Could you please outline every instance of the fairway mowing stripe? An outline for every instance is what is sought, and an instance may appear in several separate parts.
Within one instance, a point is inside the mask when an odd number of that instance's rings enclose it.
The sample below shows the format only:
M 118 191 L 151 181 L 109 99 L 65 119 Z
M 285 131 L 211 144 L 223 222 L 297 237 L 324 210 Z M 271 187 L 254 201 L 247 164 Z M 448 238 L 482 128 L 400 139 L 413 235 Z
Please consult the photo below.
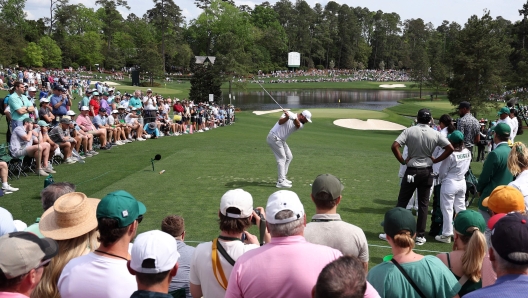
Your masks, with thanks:
M 81 185 L 87 182 L 92 181 L 101 177 L 109 173 L 114 172 L 118 172 L 113 170 L 112 171 L 108 171 L 100 175 L 90 179 L 84 181 L 80 183 L 75 184 L 77 185 Z

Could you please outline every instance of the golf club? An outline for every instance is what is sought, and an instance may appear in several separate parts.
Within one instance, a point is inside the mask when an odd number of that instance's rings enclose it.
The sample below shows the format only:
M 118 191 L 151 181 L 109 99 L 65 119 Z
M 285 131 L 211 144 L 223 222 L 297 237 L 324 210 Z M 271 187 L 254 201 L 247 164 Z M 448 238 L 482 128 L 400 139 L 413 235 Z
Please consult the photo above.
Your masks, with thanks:
M 279 105 L 279 106 L 283 111 L 284 109 L 273 97 L 260 83 L 259 83 L 258 83 L 262 89 L 266 92 L 277 105 Z

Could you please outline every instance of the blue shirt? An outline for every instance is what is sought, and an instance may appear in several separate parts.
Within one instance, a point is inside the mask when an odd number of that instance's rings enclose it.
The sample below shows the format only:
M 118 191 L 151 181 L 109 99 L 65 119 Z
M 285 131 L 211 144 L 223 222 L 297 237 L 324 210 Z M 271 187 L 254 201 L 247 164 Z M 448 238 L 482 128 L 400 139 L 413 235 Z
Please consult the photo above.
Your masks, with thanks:
M 50 104 L 52 107 L 52 113 L 56 116 L 62 116 L 66 115 L 67 111 L 67 105 L 68 101 L 67 97 L 62 103 L 61 106 L 57 109 L 56 110 L 55 105 L 61 101 L 62 96 L 52 95 L 50 100 Z
M 472 292 L 465 295 L 464 298 L 494 298 L 498 297 L 505 298 L 511 298 L 526 297 L 528 292 L 528 275 L 514 275 L 513 274 L 499 277 L 494 284 L 478 290 Z
M 100 115 L 97 115 L 93 118 L 92 122 L 96 128 L 100 128 L 102 126 L 106 125 L 107 121 L 107 117 L 101 117 Z
M 149 123 L 146 123 L 144 126 L 144 131 L 148 134 L 153 135 L 157 137 L 159 136 L 159 131 L 157 127 L 154 129 L 150 129 L 149 127 Z
M 39 98 L 48 97 L 48 92 L 42 91 L 40 91 Z

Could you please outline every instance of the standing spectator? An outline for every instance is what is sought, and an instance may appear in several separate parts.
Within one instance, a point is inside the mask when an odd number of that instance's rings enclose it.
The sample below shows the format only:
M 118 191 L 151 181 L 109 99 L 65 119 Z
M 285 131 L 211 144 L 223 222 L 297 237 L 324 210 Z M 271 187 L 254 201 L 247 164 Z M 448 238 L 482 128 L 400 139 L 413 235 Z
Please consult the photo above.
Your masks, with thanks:
M 257 224 L 260 228 L 260 218 L 255 213 L 253 209 L 253 200 L 251 194 L 241 189 L 228 190 L 222 197 L 220 203 L 220 208 L 218 213 L 219 219 L 220 235 L 214 241 L 199 244 L 196 248 L 191 261 L 190 276 L 190 290 L 193 297 L 201 297 L 208 298 L 225 296 L 225 290 L 228 284 L 227 280 L 232 272 L 234 263 L 242 255 L 248 251 L 258 248 L 258 238 L 246 231 L 251 225 L 252 218 L 255 218 Z M 218 261 L 213 263 L 212 258 Z M 225 251 L 225 255 L 220 251 Z M 228 256 L 231 260 L 226 259 Z M 263 212 L 262 208 L 259 209 Z
M 53 95 L 50 100 L 50 103 L 52 108 L 52 112 L 55 117 L 53 124 L 55 124 L 59 121 L 61 117 L 65 116 L 71 105 L 71 101 L 68 97 L 65 89 L 57 85 L 53 90 Z
M 511 108 L 513 109 L 510 109 L 509 118 L 511 119 L 510 124 L 511 122 L 511 128 L 510 139 L 512 143 L 513 143 L 518 131 L 519 123 L 517 119 L 517 112 L 515 108 Z
M 512 119 L 510 117 L 510 109 L 507 107 L 503 107 L 498 111 L 497 116 L 499 116 L 499 120 L 497 121 L 497 125 L 501 123 L 503 123 L 507 124 L 510 128 L 510 133 L 509 137 L 511 137 L 512 129 L 514 126 Z
M 21 298 L 30 296 L 42 278 L 43 270 L 58 253 L 58 248 L 57 244 L 54 240 L 47 238 L 40 238 L 33 234 L 28 232 L 14 232 L 0 237 L 0 274 L 0 297 L 17 297 Z
M 163 232 L 167 233 L 176 239 L 177 245 L 177 249 L 180 255 L 178 262 L 178 272 L 172 279 L 170 283 L 169 292 L 174 295 L 179 292 L 183 293 L 188 298 L 192 298 L 190 291 L 189 284 L 190 264 L 195 248 L 191 246 L 186 245 L 184 241 L 186 234 L 184 220 L 181 216 L 175 215 L 169 215 L 162 221 L 161 228 Z
M 498 297 L 505 298 L 524 297 L 528 291 L 528 224 L 527 226 L 528 216 L 517 213 L 511 213 L 501 218 L 494 226 L 491 238 L 491 246 L 489 250 L 490 259 L 494 270 L 497 274 L 498 279 L 494 284 L 468 294 L 463 297 L 472 298 L 493 298 Z
M 484 257 L 487 251 L 486 239 L 483 233 L 486 228 L 486 224 L 481 214 L 473 210 L 466 210 L 458 213 L 454 220 L 454 226 L 455 230 L 454 239 L 453 252 L 438 254 L 437 256 L 450 270 L 457 279 L 461 285 L 461 289 L 458 293 L 461 298 L 468 293 L 481 288 L 482 286 L 481 275 L 481 271 Z
M 92 95 L 93 91 L 92 90 L 87 88 L 85 92 L 85 96 L 82 98 L 80 106 L 81 107 L 85 106 L 89 107 L 90 99 Z
M 127 264 L 131 274 L 136 276 L 137 286 L 138 290 L 129 297 L 134 298 L 144 298 L 148 297 L 165 298 L 172 298 L 173 296 L 168 294 L 169 286 L 171 279 L 177 274 L 178 268 L 178 262 L 180 255 L 177 249 L 177 244 L 171 236 L 159 230 L 155 230 L 140 234 L 136 239 L 132 248 L 131 259 Z
M 392 260 L 388 262 L 384 262 L 374 267 L 369 271 L 367 279 L 382 297 L 386 298 L 393 297 L 455 297 L 461 287 L 457 280 L 449 270 L 439 259 L 434 256 L 425 256 L 417 254 L 413 251 L 415 243 L 414 238 L 416 234 L 416 222 L 411 211 L 405 209 L 400 207 L 396 207 L 388 211 L 385 215 L 383 225 L 387 240 L 391 247 L 392 251 Z M 410 280 L 414 282 L 416 289 L 412 286 Z M 402 273 L 406 272 L 408 278 Z M 418 290 L 423 293 L 421 295 Z
M 512 149 L 509 154 L 507 164 L 509 170 L 516 179 L 507 185 L 517 188 L 524 196 L 525 206 L 528 206 L 528 149 L 525 144 L 519 142 L 515 142 L 512 147 Z
M 304 236 L 308 242 L 328 246 L 338 250 L 344 255 L 351 255 L 360 259 L 366 272 L 368 271 L 369 251 L 366 237 L 362 229 L 354 225 L 342 221 L 340 216 L 337 212 L 337 207 L 341 203 L 343 186 L 339 179 L 330 174 L 322 174 L 315 179 L 312 185 L 312 189 L 311 198 L 316 207 L 316 213 L 312 218 L 311 222 L 307 224 L 304 230 Z
M 479 193 L 479 210 L 487 222 L 491 216 L 488 213 L 488 208 L 482 205 L 483 200 L 490 195 L 490 194 L 497 186 L 506 185 L 512 181 L 513 177 L 507 166 L 508 157 L 511 150 L 508 144 L 508 139 L 510 135 L 510 127 L 504 123 L 499 123 L 491 129 L 495 132 L 494 137 L 494 144 L 496 144 L 496 148 L 489 153 L 483 165 L 482 172 L 478 180 L 477 189 Z
M 24 125 L 23 124 L 24 119 L 30 118 L 29 114 L 34 112 L 34 107 L 24 94 L 24 85 L 19 82 L 15 82 L 13 86 L 15 91 L 9 97 L 8 103 L 12 120 L 10 126 L 12 132 L 16 127 Z
M 153 97 L 151 89 L 147 89 L 147 95 L 143 98 L 144 114 L 145 123 L 147 123 L 154 122 L 156 117 L 156 109 L 157 111 L 156 102 L 156 98 Z M 136 108 L 138 108 L 137 105 Z
M 480 125 L 478 121 L 470 112 L 471 108 L 471 103 L 464 101 L 459 104 L 458 110 L 460 118 L 457 122 L 457 129 L 463 133 L 464 137 L 464 146 L 472 153 L 474 144 L 478 144 L 480 139 Z
M 62 298 L 91 298 L 95 297 L 102 298 L 129 298 L 137 288 L 136 279 L 128 272 L 126 264 L 131 259 L 128 251 L 130 243 L 136 234 L 139 223 L 141 222 L 146 211 L 146 207 L 127 192 L 122 190 L 110 193 L 99 202 L 96 212 L 98 224 L 100 247 L 96 250 L 86 255 L 71 260 L 64 268 L 57 285 Z
M 488 144 L 487 135 L 488 137 L 488 130 L 486 127 L 485 123 L 480 123 L 481 128 L 480 129 L 480 140 L 477 146 L 478 151 L 477 152 L 477 160 L 475 161 L 481 161 L 483 162 L 485 158 L 485 150 Z
M 307 242 L 303 236 L 304 228 L 306 224 L 306 218 L 303 206 L 298 197 L 293 191 L 282 190 L 274 193 L 267 199 L 266 214 L 267 226 L 271 235 L 271 242 L 263 246 L 243 254 L 236 263 L 229 279 L 229 283 L 225 297 L 229 298 L 238 297 L 278 297 L 287 298 L 310 297 L 312 289 L 316 283 L 319 273 L 329 263 L 342 256 L 341 252 L 332 248 Z
M 46 176 L 50 173 L 55 173 L 48 162 L 50 151 L 50 144 L 45 142 L 40 142 L 42 136 L 40 132 L 33 130 L 33 121 L 30 117 L 23 120 L 23 126 L 19 126 L 14 129 L 9 148 L 11 155 L 15 158 L 22 158 L 26 156 L 35 158 L 36 171 L 39 175 Z M 34 141 L 36 144 L 32 145 Z
M 128 106 L 133 107 L 137 109 L 141 109 L 142 107 L 142 102 L 140 98 L 141 94 L 141 92 L 140 90 L 136 90 L 133 97 L 131 97 L 128 103 Z
M 470 166 L 471 158 L 471 153 L 464 146 L 464 136 L 460 131 L 456 130 L 447 137 L 454 148 L 454 152 L 448 158 L 443 161 L 438 174 L 438 178 L 441 182 L 440 199 L 440 205 L 443 217 L 442 234 L 434 237 L 438 242 L 450 243 L 453 235 L 453 228 L 452 224 L 453 214 L 453 210 L 458 213 L 466 209 L 465 201 L 466 185 L 465 175 Z
M 431 119 L 431 114 L 429 110 L 425 109 L 420 109 L 417 115 L 417 125 L 408 128 L 403 131 L 394 142 L 391 149 L 397 160 L 402 164 L 407 165 L 398 196 L 398 201 L 396 206 L 405 208 L 416 190 L 418 190 L 418 220 L 416 240 L 416 245 L 422 245 L 426 243 L 425 232 L 430 192 L 433 183 L 432 170 L 432 165 L 442 161 L 450 155 L 453 151 L 453 147 L 446 138 L 441 133 L 436 131 L 429 127 L 429 123 Z M 401 155 L 399 147 L 407 145 L 409 154 L 405 161 Z M 445 150 L 439 157 L 435 158 L 432 155 L 437 146 Z M 380 234 L 379 237 L 385 241 L 385 234 Z
M 91 99 L 89 103 L 89 114 L 92 118 L 93 117 L 99 114 L 100 104 L 100 100 L 99 93 L 97 92 L 93 92 L 92 95 Z M 81 113 L 83 109 L 81 107 Z
M 366 273 L 364 269 L 363 262 L 354 256 L 343 256 L 325 266 L 319 275 L 316 284 L 313 289 L 312 294 L 312 298 L 324 298 L 328 297 L 337 298 L 363 298 L 367 289 Z

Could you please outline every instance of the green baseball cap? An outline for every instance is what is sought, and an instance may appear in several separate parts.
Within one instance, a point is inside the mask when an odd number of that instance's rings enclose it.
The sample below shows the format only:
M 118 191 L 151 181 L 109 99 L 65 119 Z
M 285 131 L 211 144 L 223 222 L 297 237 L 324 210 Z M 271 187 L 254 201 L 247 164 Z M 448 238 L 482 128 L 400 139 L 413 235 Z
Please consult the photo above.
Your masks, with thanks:
M 510 136 L 511 129 L 509 125 L 505 123 L 500 123 L 498 124 L 491 129 L 496 133 L 501 136 Z
M 49 124 L 43 120 L 39 120 L 38 123 L 39 127 L 40 126 L 46 127 L 50 125 Z
M 321 192 L 325 192 L 331 195 L 334 200 L 341 196 L 341 193 L 344 187 L 338 178 L 330 174 L 321 174 L 315 179 L 312 185 L 312 196 L 314 197 Z
M 503 107 L 498 111 L 497 115 L 500 116 L 502 114 L 510 114 L 510 109 L 507 107 Z
M 411 211 L 400 207 L 396 207 L 385 213 L 384 220 L 382 224 L 385 233 L 392 238 L 402 230 L 406 230 L 410 232 L 412 237 L 416 232 L 416 221 Z
M 33 118 L 28 117 L 28 118 L 23 119 L 23 123 L 27 123 L 27 122 L 31 123 L 35 123 L 34 122 Z
M 459 233 L 465 236 L 469 236 L 473 234 L 473 232 L 477 229 L 484 233 L 486 227 L 486 223 L 482 215 L 478 212 L 474 210 L 466 210 L 458 213 L 455 218 L 454 223 L 454 229 Z
M 462 132 L 458 130 L 456 130 L 451 133 L 451 134 L 448 135 L 448 139 L 451 143 L 456 144 L 462 143 L 464 140 L 464 136 Z
M 125 227 L 133 223 L 138 217 L 146 212 L 146 208 L 144 204 L 138 201 L 129 193 L 123 190 L 118 190 L 107 195 L 100 201 L 97 207 L 96 216 L 98 218 L 106 218 L 117 219 L 119 228 Z

